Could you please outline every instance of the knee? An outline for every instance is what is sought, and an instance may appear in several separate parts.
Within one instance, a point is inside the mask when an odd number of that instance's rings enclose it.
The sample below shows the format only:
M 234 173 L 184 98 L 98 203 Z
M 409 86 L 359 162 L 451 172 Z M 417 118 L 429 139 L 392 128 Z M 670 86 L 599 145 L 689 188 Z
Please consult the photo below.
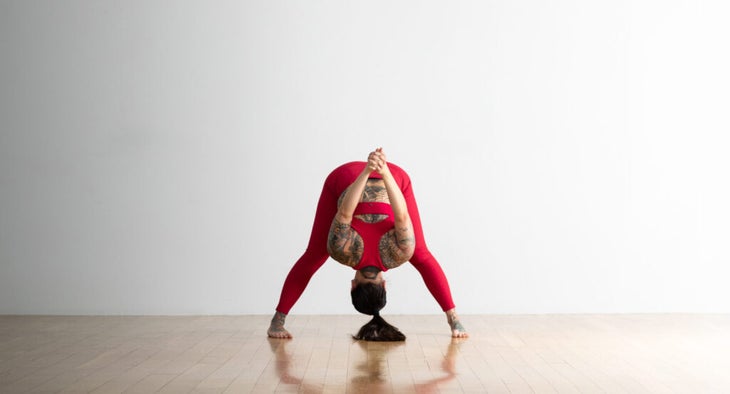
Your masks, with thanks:
M 292 268 L 292 272 L 296 272 L 297 275 L 311 275 L 317 271 L 324 263 L 329 256 L 326 252 L 316 251 L 307 250 L 297 261 Z
M 415 266 L 434 263 L 435 259 L 428 249 L 425 247 L 420 248 L 416 247 L 414 251 L 413 255 L 410 260 L 411 264 Z

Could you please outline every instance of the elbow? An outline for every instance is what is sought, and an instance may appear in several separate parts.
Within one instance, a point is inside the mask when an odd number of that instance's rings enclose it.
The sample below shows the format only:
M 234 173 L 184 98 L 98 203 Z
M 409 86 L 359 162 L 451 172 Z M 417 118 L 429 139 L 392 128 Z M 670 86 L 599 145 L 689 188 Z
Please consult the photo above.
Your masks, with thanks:
M 338 210 L 338 211 L 335 216 L 334 220 L 335 220 L 339 223 L 344 224 L 348 224 L 352 222 L 353 215 L 348 213 L 341 210 Z
M 400 213 L 396 215 L 394 215 L 394 220 L 396 224 L 396 226 L 401 225 L 406 225 L 409 227 L 411 227 L 409 214 L 407 212 L 403 213 Z
M 398 247 L 400 256 L 402 261 L 407 261 L 411 259 L 415 251 L 415 240 L 412 235 L 400 241 Z
M 407 249 L 403 251 L 404 253 L 405 261 L 406 261 L 410 260 L 413 256 L 415 249 L 415 245 L 413 244 L 411 244 Z

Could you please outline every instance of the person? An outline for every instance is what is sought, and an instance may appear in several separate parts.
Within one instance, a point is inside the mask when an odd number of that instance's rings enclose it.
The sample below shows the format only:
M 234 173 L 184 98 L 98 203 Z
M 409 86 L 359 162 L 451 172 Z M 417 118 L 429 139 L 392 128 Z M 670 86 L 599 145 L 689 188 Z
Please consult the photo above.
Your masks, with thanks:
M 318 203 L 314 223 L 307 248 L 291 269 L 285 280 L 276 310 L 267 333 L 271 338 L 292 338 L 291 333 L 285 329 L 285 320 L 290 310 L 304 291 L 311 278 L 330 256 L 337 261 L 354 269 L 355 274 L 351 284 L 352 303 L 359 312 L 373 316 L 372 320 L 361 328 L 355 338 L 369 340 L 401 340 L 406 339 L 398 329 L 385 322 L 379 314 L 386 301 L 385 283 L 383 272 L 409 261 L 417 269 L 430 292 L 445 313 L 452 337 L 461 338 L 469 336 L 457 315 L 447 279 L 441 267 L 426 245 L 418 211 L 409 176 L 402 168 L 388 161 L 381 147 L 369 153 L 367 162 L 356 161 L 343 164 L 332 171 L 326 179 Z

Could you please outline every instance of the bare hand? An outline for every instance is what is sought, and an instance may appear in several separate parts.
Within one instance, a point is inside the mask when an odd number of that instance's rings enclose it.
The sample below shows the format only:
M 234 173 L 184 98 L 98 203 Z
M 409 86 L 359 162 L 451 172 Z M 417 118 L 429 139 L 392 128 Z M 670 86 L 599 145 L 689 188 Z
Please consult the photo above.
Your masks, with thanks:
M 383 151 L 382 147 L 375 149 L 375 151 L 370 153 L 368 157 L 368 169 L 382 175 L 384 172 L 388 171 L 387 163 L 385 154 Z

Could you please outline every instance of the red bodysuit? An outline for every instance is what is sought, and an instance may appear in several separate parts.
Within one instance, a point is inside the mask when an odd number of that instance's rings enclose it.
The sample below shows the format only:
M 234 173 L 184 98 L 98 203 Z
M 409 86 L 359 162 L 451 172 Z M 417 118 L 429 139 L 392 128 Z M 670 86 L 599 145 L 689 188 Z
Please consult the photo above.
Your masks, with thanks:
M 374 266 L 383 271 L 387 271 L 388 267 L 383 264 L 379 248 L 380 241 L 383 235 L 394 228 L 394 221 L 392 208 L 389 203 L 379 202 L 360 202 L 354 212 L 350 226 L 359 234 L 363 241 L 363 252 L 360 261 L 354 268 L 358 270 L 368 266 Z M 388 218 L 375 223 L 369 223 L 361 220 L 356 216 L 366 214 L 377 214 L 388 215 Z
M 329 257 L 327 250 L 327 241 L 331 224 L 337 210 L 337 203 L 340 196 L 349 185 L 353 183 L 365 166 L 366 162 L 351 162 L 342 165 L 331 172 L 325 181 L 319 200 L 308 246 L 304 253 L 293 266 L 286 278 L 276 310 L 287 315 L 305 289 L 311 278 Z M 410 178 L 404 170 L 392 163 L 388 163 L 388 167 L 404 196 L 413 227 L 416 241 L 415 250 L 410 262 L 420 273 L 428 289 L 444 311 L 453 309 L 454 305 L 447 280 L 439 264 L 427 248 L 422 229 L 418 210 L 411 186 Z M 363 254 L 363 258 L 355 269 L 359 269 L 367 265 L 376 265 Z M 370 178 L 382 178 L 379 174 L 372 172 Z M 361 236 L 365 235 L 355 227 L 353 218 L 353 227 Z M 364 242 L 366 250 L 371 242 Z M 380 262 L 376 241 L 375 246 L 378 258 Z

